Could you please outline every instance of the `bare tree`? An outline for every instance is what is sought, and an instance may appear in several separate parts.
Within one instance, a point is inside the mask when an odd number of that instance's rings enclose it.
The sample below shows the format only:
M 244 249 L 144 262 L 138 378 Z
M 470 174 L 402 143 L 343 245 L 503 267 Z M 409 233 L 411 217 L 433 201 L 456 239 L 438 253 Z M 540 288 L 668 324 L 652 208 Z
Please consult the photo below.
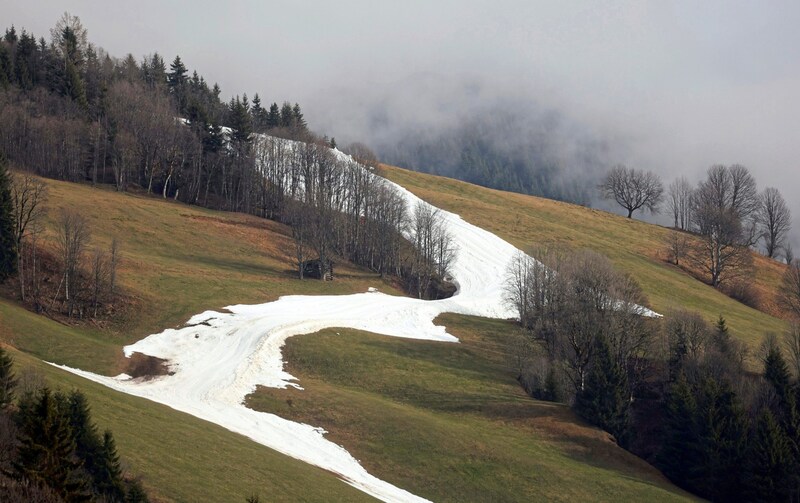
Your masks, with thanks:
M 780 289 L 781 302 L 784 307 L 791 312 L 795 319 L 800 320 L 800 259 L 794 259 L 784 273 Z
M 673 226 L 682 230 L 688 230 L 691 224 L 692 198 L 693 189 L 690 183 L 684 177 L 680 177 L 672 182 L 668 188 L 667 203 L 668 208 L 673 216 Z
M 57 244 L 63 262 L 64 270 L 63 281 L 65 288 L 65 298 L 68 304 L 68 315 L 72 316 L 74 310 L 78 275 L 81 260 L 90 237 L 90 233 L 87 221 L 81 214 L 66 209 L 62 214 L 59 223 L 57 238 Z
M 774 258 L 784 244 L 787 235 L 791 227 L 791 213 L 784 199 L 780 193 L 776 188 L 767 187 L 759 198 L 758 218 L 768 257 Z
M 508 265 L 505 298 L 506 302 L 517 311 L 521 323 L 534 338 L 544 342 L 551 359 L 562 364 L 566 375 L 576 392 L 583 389 L 598 337 L 607 341 L 617 363 L 627 370 L 630 377 L 635 381 L 641 370 L 639 365 L 650 350 L 651 332 L 645 327 L 641 307 L 646 302 L 638 285 L 630 276 L 617 273 L 606 258 L 593 252 L 585 251 L 565 257 L 552 251 L 542 254 L 547 265 L 520 253 Z
M 690 247 L 689 239 L 686 233 L 678 230 L 671 230 L 666 236 L 665 241 L 668 257 L 670 262 L 679 267 L 681 260 L 687 257 Z
M 91 300 L 93 312 L 93 317 L 97 317 L 97 310 L 102 296 L 108 285 L 111 274 L 111 263 L 107 254 L 103 251 L 99 249 L 95 249 L 92 259 L 92 276 L 91 280 L 92 292 L 92 298 Z
M 720 196 L 720 190 L 731 192 L 724 187 L 730 186 L 730 182 L 725 182 L 725 171 L 712 168 L 709 172 L 709 178 L 696 192 L 693 219 L 695 229 L 700 235 L 690 250 L 690 259 L 700 268 L 708 274 L 710 284 L 718 288 L 723 282 L 748 276 L 751 272 L 752 257 L 748 248 L 750 242 L 749 235 L 744 233 L 742 227 L 742 220 L 734 208 L 729 198 Z M 720 183 L 715 182 L 719 179 Z
M 25 287 L 26 283 L 24 272 L 24 256 L 23 252 L 24 240 L 32 227 L 36 226 L 46 212 L 45 204 L 47 197 L 47 188 L 43 182 L 29 175 L 16 175 L 12 180 L 12 199 L 14 211 L 15 231 L 15 240 L 18 253 L 17 257 L 20 288 L 20 294 L 24 302 L 26 295 Z
M 645 172 L 620 165 L 613 168 L 600 185 L 603 196 L 607 199 L 613 199 L 621 206 L 628 211 L 627 217 L 631 218 L 634 211 L 643 208 L 658 214 L 664 191 L 662 183 L 658 176 L 651 172 Z
M 437 277 L 443 281 L 449 273 L 450 266 L 455 259 L 457 250 L 454 245 L 452 236 L 447 229 L 440 210 L 420 201 L 415 208 L 412 218 L 411 229 L 413 236 L 412 242 L 414 249 L 412 260 L 412 272 L 418 297 L 423 299 L 428 293 L 433 280 Z
M 745 246 L 751 246 L 755 244 L 758 238 L 757 211 L 759 207 L 759 199 L 755 180 L 746 168 L 740 165 L 734 165 L 729 167 L 721 165 L 713 165 L 707 172 L 706 180 L 700 183 L 694 194 L 694 209 L 703 208 L 714 208 L 721 213 L 729 213 L 738 223 L 741 244 Z M 696 229 L 702 234 L 703 229 Z
M 791 242 L 787 241 L 785 245 L 782 248 L 784 260 L 787 265 L 791 264 L 794 260 L 793 248 Z

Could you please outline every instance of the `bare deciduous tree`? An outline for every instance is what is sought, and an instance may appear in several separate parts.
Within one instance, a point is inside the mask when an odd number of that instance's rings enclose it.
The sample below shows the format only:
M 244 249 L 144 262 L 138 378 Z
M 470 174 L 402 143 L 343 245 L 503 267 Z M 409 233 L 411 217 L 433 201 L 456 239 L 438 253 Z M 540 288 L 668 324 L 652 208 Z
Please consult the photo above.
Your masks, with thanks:
M 688 255 L 690 244 L 687 234 L 678 230 L 671 230 L 666 236 L 665 241 L 668 257 L 670 262 L 679 267 L 681 261 Z
M 662 183 L 658 176 L 651 172 L 645 172 L 620 165 L 613 168 L 601 184 L 600 188 L 605 198 L 614 200 L 621 206 L 628 211 L 627 217 L 631 218 L 634 211 L 643 208 L 655 213 L 659 212 L 659 207 L 662 200 L 664 191 Z
M 700 235 L 690 250 L 689 257 L 695 265 L 708 274 L 710 284 L 715 288 L 731 280 L 744 278 L 750 276 L 753 258 L 747 245 L 747 240 L 743 235 L 740 219 L 729 209 L 721 209 L 709 204 L 696 206 L 694 212 L 695 227 Z
M 692 200 L 692 196 L 693 190 L 690 183 L 684 177 L 680 177 L 672 182 L 668 188 L 667 203 L 668 208 L 673 216 L 673 226 L 682 230 L 688 230 L 691 224 Z
M 520 321 L 533 337 L 544 343 L 552 360 L 560 362 L 576 392 L 583 389 L 598 337 L 603 337 L 608 343 L 616 362 L 623 367 L 634 380 L 640 369 L 637 365 L 650 350 L 651 332 L 645 327 L 641 307 L 645 300 L 639 287 L 633 279 L 626 275 L 617 273 L 606 258 L 595 253 L 584 251 L 566 257 L 549 251 L 543 254 L 545 264 L 521 253 L 516 256 L 508 266 L 505 299 L 508 304 L 517 311 Z
M 57 236 L 57 243 L 64 269 L 63 281 L 65 288 L 65 298 L 68 304 L 68 315 L 72 316 L 74 310 L 78 273 L 82 256 L 89 241 L 90 233 L 87 221 L 81 214 L 68 210 L 64 210 L 60 218 Z
M 758 219 L 761 229 L 761 235 L 764 239 L 768 258 L 774 258 L 784 244 L 787 235 L 791 227 L 791 214 L 787 204 L 779 191 L 775 188 L 770 187 L 765 189 L 760 198 L 758 212 Z
M 24 302 L 26 295 L 25 287 L 26 283 L 23 247 L 25 239 L 31 229 L 37 225 L 46 212 L 45 204 L 47 197 L 47 188 L 43 182 L 29 175 L 25 174 L 13 176 L 11 189 L 14 212 L 15 228 L 15 240 L 18 252 L 17 260 L 21 297 Z
M 411 229 L 413 235 L 412 242 L 414 249 L 412 260 L 412 272 L 418 297 L 423 298 L 428 294 L 432 281 L 437 277 L 443 281 L 449 274 L 449 269 L 456 256 L 457 251 L 454 245 L 452 236 L 447 229 L 440 210 L 420 201 L 415 208 L 412 216 Z

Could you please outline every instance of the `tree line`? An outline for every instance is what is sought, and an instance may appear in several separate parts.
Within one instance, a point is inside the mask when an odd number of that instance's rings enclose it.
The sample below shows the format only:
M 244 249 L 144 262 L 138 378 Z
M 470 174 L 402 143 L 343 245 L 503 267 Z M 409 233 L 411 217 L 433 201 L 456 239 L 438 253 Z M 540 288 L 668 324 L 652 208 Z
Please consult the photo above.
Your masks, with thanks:
M 770 501 L 794 501 L 800 498 L 800 412 L 797 405 L 800 398 L 800 330 L 796 326 L 782 336 L 767 334 L 759 351 L 753 355 L 762 365 L 760 374 L 754 374 L 745 366 L 749 354 L 743 344 L 732 338 L 723 316 L 711 327 L 699 314 L 687 311 L 670 312 L 662 319 L 643 316 L 646 299 L 633 278 L 614 269 L 606 258 L 592 252 L 563 253 L 555 249 L 538 252 L 539 261 L 520 253 L 508 266 L 505 299 L 516 312 L 525 334 L 514 340 L 511 350 L 520 383 L 534 398 L 569 403 L 579 416 L 612 434 L 617 443 L 657 466 L 676 484 L 711 501 L 749 500 Z M 797 303 L 800 295 L 785 294 L 784 301 Z M 793 291 L 787 278 L 787 292 Z
M 430 299 L 453 292 L 444 280 L 455 253 L 449 236 L 435 224 L 439 216 L 407 208 L 402 196 L 373 172 L 378 163 L 374 153 L 361 143 L 348 146 L 349 158 L 334 150 L 335 140 L 310 133 L 299 104 L 264 107 L 257 93 L 250 102 L 245 94 L 222 103 L 218 86 L 210 87 L 196 71 L 191 75 L 178 55 L 167 68 L 159 54 L 148 55 L 139 63 L 130 55 L 118 61 L 87 42 L 87 33 L 77 17 L 65 14 L 51 31 L 51 41 L 35 43 L 32 35 L 9 28 L 0 44 L 0 70 L 6 75 L 0 95 L 0 119 L 9 126 L 0 130 L 0 147 L 15 166 L 51 178 L 94 183 L 112 183 L 120 191 L 136 190 L 210 208 L 250 213 L 291 225 L 295 244 L 294 262 L 301 279 L 312 260 L 320 277 L 329 277 L 334 257 L 341 257 L 385 275 L 397 275 L 416 296 Z M 75 273 L 65 241 L 64 293 L 68 292 Z M 86 240 L 73 218 L 63 226 L 79 245 Z M 68 314 L 74 309 L 68 300 Z
M 23 386 L 18 386 L 18 380 L 13 371 L 13 360 L 4 349 L 0 347 L 0 500 L 11 502 L 69 502 L 92 501 L 127 503 L 143 503 L 149 501 L 140 481 L 125 473 L 112 431 L 106 430 L 101 433 L 92 419 L 89 402 L 80 391 L 74 390 L 68 393 L 51 390 L 29 375 Z M 16 397 L 17 389 L 22 393 Z
M 78 17 L 65 14 L 51 31 L 50 41 L 9 27 L 0 41 L 0 118 L 4 125 L 0 134 L 0 147 L 14 165 L 43 176 L 65 180 L 114 184 L 120 191 L 141 190 L 190 203 L 235 211 L 254 212 L 253 196 L 257 189 L 255 160 L 250 148 L 252 133 L 266 132 L 283 137 L 304 138 L 309 132 L 300 105 L 287 103 L 264 105 L 257 93 L 250 101 L 246 94 L 223 102 L 219 86 L 210 84 L 195 71 L 191 73 L 178 55 L 168 66 L 158 53 L 148 55 L 138 62 L 131 54 L 120 60 L 88 42 L 88 34 Z

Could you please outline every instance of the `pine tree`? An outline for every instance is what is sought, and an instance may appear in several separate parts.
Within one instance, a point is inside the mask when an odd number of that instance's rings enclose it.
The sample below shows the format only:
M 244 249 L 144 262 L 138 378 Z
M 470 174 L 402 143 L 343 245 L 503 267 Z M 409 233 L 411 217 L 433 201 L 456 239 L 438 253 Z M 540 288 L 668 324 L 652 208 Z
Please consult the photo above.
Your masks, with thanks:
M 737 398 L 727 382 L 718 383 L 713 377 L 707 377 L 700 386 L 697 402 L 697 436 L 698 462 L 690 477 L 691 485 L 698 494 L 711 500 L 731 501 L 740 489 L 739 485 L 743 462 L 747 426 L 745 417 Z
M 593 362 L 584 387 L 576 396 L 575 405 L 576 412 L 591 423 L 602 428 L 612 434 L 620 445 L 626 445 L 629 428 L 629 394 L 627 378 L 625 371 L 615 360 L 612 355 L 605 337 L 597 336 Z
M 15 228 L 14 210 L 11 189 L 11 175 L 7 168 L 7 164 L 4 154 L 0 151 L 0 283 L 4 282 L 7 278 L 16 272 L 17 258 L 17 253 L 14 228 Z
M 23 414 L 20 435 L 20 445 L 14 467 L 15 472 L 19 477 L 26 478 L 36 484 L 47 485 L 68 502 L 89 500 L 84 480 L 78 476 L 77 471 L 80 465 L 74 458 L 74 445 L 67 418 L 58 411 L 55 397 L 48 388 L 40 390 L 31 407 Z
M 269 108 L 266 125 L 267 129 L 271 129 L 276 128 L 281 126 L 281 113 L 277 103 L 272 103 Z
M 795 476 L 793 467 L 790 443 L 784 432 L 768 408 L 764 408 L 758 417 L 754 432 L 751 438 L 747 452 L 746 473 L 744 477 L 745 499 L 749 501 L 789 501 Z
M 307 125 L 300 107 L 298 103 L 295 103 L 292 109 L 292 111 L 294 126 L 298 131 L 303 132 L 307 131 Z
M 0 409 L 3 409 L 9 405 L 14 399 L 14 391 L 17 381 L 13 372 L 13 360 L 3 347 L 0 347 Z
M 229 123 L 232 130 L 231 138 L 234 143 L 241 144 L 251 141 L 252 125 L 251 118 L 246 104 L 237 96 L 235 100 L 232 100 L 230 107 L 230 114 Z
M 65 405 L 73 440 L 75 444 L 75 452 L 91 476 L 96 477 L 98 470 L 97 463 L 101 450 L 101 442 L 96 427 L 91 421 L 89 405 L 84 394 L 75 389 L 67 398 Z
M 281 108 L 280 115 L 280 126 L 284 128 L 290 129 L 294 128 L 295 122 L 295 117 L 294 112 L 290 103 L 288 102 L 284 102 Z
M 670 387 L 666 398 L 664 423 L 663 442 L 657 458 L 658 466 L 668 478 L 679 486 L 686 487 L 699 456 L 696 450 L 696 434 L 694 425 L 696 420 L 697 408 L 692 389 L 683 373 L 681 373 Z
M 716 348 L 723 354 L 729 354 L 731 349 L 731 341 L 729 332 L 726 321 L 722 315 L 720 315 L 718 320 L 716 323 L 713 335 L 713 342 Z
M 0 89 L 7 89 L 11 82 L 13 77 L 13 70 L 11 62 L 11 58 L 5 44 L 0 43 Z
M 117 452 L 115 441 L 111 432 L 106 430 L 103 436 L 102 444 L 97 463 L 98 469 L 98 473 L 95 479 L 95 485 L 97 492 L 105 496 L 111 501 L 122 501 L 125 497 L 125 489 L 122 474 L 122 470 L 119 456 Z
M 170 66 L 170 72 L 167 73 L 167 82 L 170 88 L 174 90 L 184 85 L 186 80 L 186 75 L 188 71 L 186 67 L 181 60 L 180 56 L 176 56 Z

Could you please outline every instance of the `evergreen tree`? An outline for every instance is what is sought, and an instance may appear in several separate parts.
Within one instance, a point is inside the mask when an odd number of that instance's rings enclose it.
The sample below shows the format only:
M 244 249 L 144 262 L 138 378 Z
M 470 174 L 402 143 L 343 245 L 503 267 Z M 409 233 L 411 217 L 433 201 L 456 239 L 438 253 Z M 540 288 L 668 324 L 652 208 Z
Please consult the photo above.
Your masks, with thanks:
M 59 412 L 54 395 L 46 387 L 40 391 L 28 410 L 21 416 L 20 443 L 17 459 L 14 463 L 14 469 L 17 476 L 27 479 L 36 484 L 47 485 L 68 502 L 89 500 L 84 480 L 77 473 L 79 465 L 74 456 L 74 445 L 67 418 Z
M 14 395 L 14 390 L 17 381 L 13 372 L 13 360 L 3 347 L 0 347 L 0 409 L 4 409 L 6 407 L 13 401 Z
M 719 383 L 712 377 L 707 377 L 701 384 L 697 400 L 697 436 L 698 462 L 690 478 L 690 485 L 700 495 L 712 500 L 729 501 L 734 499 L 740 488 L 747 427 L 745 417 L 736 396 L 727 382 Z
M 713 335 L 713 342 L 715 346 L 722 354 L 726 355 L 730 353 L 731 347 L 731 341 L 729 332 L 726 321 L 722 315 L 720 315 L 715 327 Z
M 745 487 L 744 496 L 747 501 L 772 501 L 776 502 L 789 501 L 795 477 L 792 460 L 791 446 L 788 439 L 768 408 L 764 408 L 758 417 L 753 434 L 749 443 L 747 454 L 746 472 L 743 483 Z
M 262 106 L 258 92 L 254 96 L 252 103 L 251 112 L 253 126 L 253 130 L 257 132 L 262 132 L 266 129 L 267 117 L 267 111 Z
M 300 107 L 298 103 L 295 103 L 292 109 L 292 111 L 294 126 L 297 130 L 302 132 L 307 131 L 307 125 Z
M 696 420 L 697 408 L 692 389 L 683 373 L 680 373 L 675 381 L 671 384 L 666 398 L 664 422 L 663 442 L 657 458 L 658 466 L 668 478 L 679 486 L 686 487 L 699 456 L 696 447 L 696 434 L 694 425 Z
M 12 45 L 16 43 L 18 39 L 14 25 L 10 26 L 12 27 L 6 29 L 4 37 L 4 39 L 7 43 Z
M 614 359 L 605 337 L 597 336 L 593 362 L 584 387 L 576 396 L 575 403 L 575 411 L 585 419 L 611 433 L 620 445 L 626 445 L 629 427 L 629 393 L 627 377 L 625 371 Z
M 245 103 L 237 96 L 235 100 L 232 100 L 230 107 L 230 114 L 229 123 L 232 130 L 231 139 L 234 143 L 241 144 L 251 141 L 252 126 L 250 114 Z
M 13 67 L 12 67 L 10 54 L 4 43 L 0 43 L 0 89 L 7 89 L 13 78 Z
M 289 102 L 284 102 L 281 108 L 280 115 L 280 126 L 284 128 L 290 129 L 294 128 L 295 122 L 295 117 L 293 109 Z
M 170 66 L 170 71 L 167 75 L 167 82 L 171 90 L 174 90 L 184 85 L 186 81 L 186 75 L 188 71 L 186 67 L 181 60 L 180 56 L 176 56 Z
M 108 499 L 112 501 L 122 501 L 125 497 L 125 489 L 123 481 L 121 464 L 119 456 L 117 452 L 115 441 L 111 432 L 107 430 L 104 433 L 102 443 L 97 462 L 98 472 L 95 478 L 95 486 L 98 493 L 104 495 Z
M 272 103 L 269 108 L 266 124 L 267 129 L 271 129 L 276 128 L 281 126 L 281 113 L 277 103 Z
M 73 390 L 65 401 L 66 413 L 68 417 L 76 454 L 92 477 L 96 478 L 98 471 L 97 462 L 100 456 L 101 448 L 101 442 L 96 427 L 91 421 L 89 406 L 85 396 L 79 390 Z
M 11 175 L 7 168 L 7 163 L 4 154 L 0 151 L 0 283 L 4 282 L 7 278 L 16 272 L 17 258 L 17 253 L 16 244 L 14 236 L 15 223 L 13 201 L 11 191 Z

